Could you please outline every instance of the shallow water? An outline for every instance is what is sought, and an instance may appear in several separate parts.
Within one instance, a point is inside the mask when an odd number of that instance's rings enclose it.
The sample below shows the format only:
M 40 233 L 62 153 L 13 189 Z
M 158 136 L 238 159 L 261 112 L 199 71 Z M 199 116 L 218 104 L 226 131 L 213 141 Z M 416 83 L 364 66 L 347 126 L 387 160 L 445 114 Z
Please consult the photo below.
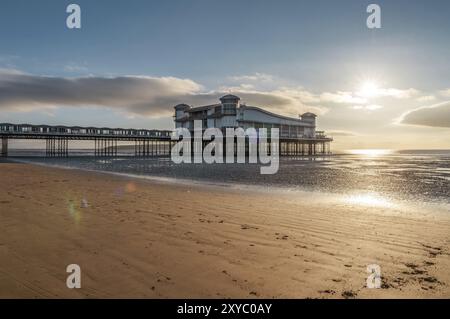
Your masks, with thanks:
M 127 156 L 119 156 L 115 158 L 95 158 L 79 152 L 79 156 L 66 158 L 46 158 L 37 156 L 32 152 L 17 154 L 22 156 L 15 158 L 21 161 L 74 168 L 183 180 L 206 181 L 212 183 L 239 185 L 247 185 L 294 190 L 304 190 L 343 194 L 355 196 L 355 200 L 376 204 L 384 199 L 423 201 L 450 204 L 450 151 L 401 151 L 384 154 L 345 154 L 314 158 L 300 157 L 281 158 L 279 172 L 273 175 L 260 175 L 260 164 L 175 164 L 168 158 L 138 158 Z

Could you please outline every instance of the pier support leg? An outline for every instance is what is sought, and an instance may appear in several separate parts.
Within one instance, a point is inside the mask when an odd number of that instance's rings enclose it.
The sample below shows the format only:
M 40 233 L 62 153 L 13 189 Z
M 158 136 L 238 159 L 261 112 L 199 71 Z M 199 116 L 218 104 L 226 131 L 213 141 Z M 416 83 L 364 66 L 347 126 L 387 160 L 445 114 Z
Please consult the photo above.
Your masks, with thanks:
M 8 155 L 8 137 L 2 137 L 2 143 L 1 156 L 3 157 L 7 157 Z
M 46 155 L 47 157 L 51 157 L 52 155 L 52 139 L 50 138 L 46 140 L 47 142 L 47 150 Z

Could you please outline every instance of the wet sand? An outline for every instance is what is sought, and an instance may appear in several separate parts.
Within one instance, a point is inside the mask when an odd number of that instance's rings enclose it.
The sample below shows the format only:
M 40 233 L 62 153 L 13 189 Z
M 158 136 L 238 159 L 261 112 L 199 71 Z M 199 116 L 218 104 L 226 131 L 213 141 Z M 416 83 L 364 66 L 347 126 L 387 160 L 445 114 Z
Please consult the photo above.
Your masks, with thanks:
M 90 172 L 42 167 L 28 164 L 0 163 L 0 298 L 222 298 L 450 298 L 450 213 L 444 209 L 429 210 L 418 206 L 373 207 L 338 200 L 333 196 L 313 196 L 307 193 L 291 193 L 259 192 L 210 186 L 172 184 Z M 382 284 L 380 289 L 366 289 L 367 268 L 370 263 L 381 266 Z M 81 289 L 67 289 L 66 284 L 68 264 L 79 264 L 82 272 Z

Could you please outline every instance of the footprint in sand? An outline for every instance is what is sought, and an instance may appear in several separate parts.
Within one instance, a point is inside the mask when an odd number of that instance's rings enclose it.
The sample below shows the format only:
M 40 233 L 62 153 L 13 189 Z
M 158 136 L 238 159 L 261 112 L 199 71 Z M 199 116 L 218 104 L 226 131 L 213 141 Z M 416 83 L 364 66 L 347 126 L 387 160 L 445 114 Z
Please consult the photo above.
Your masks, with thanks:
M 430 258 L 435 258 L 437 256 L 442 254 L 443 252 L 441 247 L 435 247 L 428 245 L 420 243 L 426 249 L 430 256 Z
M 440 283 L 435 277 L 427 276 L 429 277 L 425 277 L 419 278 L 419 281 L 423 283 L 423 282 L 430 283 Z
M 390 284 L 388 282 L 386 277 L 381 276 L 381 284 L 380 288 L 383 289 L 387 289 L 392 288 L 394 287 Z
M 357 294 L 357 293 L 351 290 L 346 290 L 348 291 L 344 291 L 341 295 L 346 299 L 356 298 Z
M 245 224 L 243 224 L 242 226 L 241 224 L 241 228 L 242 230 L 253 229 L 257 230 L 259 229 L 258 227 Z
M 403 274 L 412 275 L 414 279 L 418 281 L 422 286 L 421 288 L 424 290 L 431 290 L 435 288 L 433 285 L 436 284 L 442 284 L 438 279 L 432 276 L 429 276 L 427 271 L 426 270 L 418 269 L 419 266 L 413 263 L 405 263 L 405 266 L 411 269 L 411 271 L 404 271 Z M 424 264 L 428 266 L 433 265 L 434 265 L 434 263 L 425 261 Z M 425 275 L 421 277 L 414 277 L 418 275 Z
M 418 269 L 419 266 L 415 264 L 411 263 L 407 263 L 404 265 L 412 270 L 410 272 L 406 271 L 401 272 L 404 274 L 417 275 L 425 274 L 427 272 L 424 270 Z
M 283 235 L 279 233 L 275 233 L 276 237 L 277 235 L 276 239 L 279 240 L 288 240 L 289 236 L 287 235 Z

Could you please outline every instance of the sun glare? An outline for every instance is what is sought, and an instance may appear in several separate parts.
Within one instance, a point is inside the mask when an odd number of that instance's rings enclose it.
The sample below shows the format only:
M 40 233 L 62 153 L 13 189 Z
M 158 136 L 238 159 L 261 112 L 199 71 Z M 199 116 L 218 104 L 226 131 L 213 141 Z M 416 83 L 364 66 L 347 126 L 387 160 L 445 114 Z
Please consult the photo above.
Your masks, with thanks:
M 363 155 L 372 157 L 377 156 L 386 155 L 391 153 L 392 151 L 388 149 L 352 149 L 354 150 L 349 150 L 349 153 L 355 155 Z
M 367 98 L 374 97 L 377 95 L 378 95 L 379 87 L 376 82 L 372 81 L 365 81 L 360 87 L 359 92 L 358 90 L 358 95 L 362 96 Z
M 355 194 L 344 197 L 344 201 L 347 203 L 355 205 L 369 206 L 374 207 L 389 207 L 393 205 L 393 203 L 386 198 L 377 194 Z

